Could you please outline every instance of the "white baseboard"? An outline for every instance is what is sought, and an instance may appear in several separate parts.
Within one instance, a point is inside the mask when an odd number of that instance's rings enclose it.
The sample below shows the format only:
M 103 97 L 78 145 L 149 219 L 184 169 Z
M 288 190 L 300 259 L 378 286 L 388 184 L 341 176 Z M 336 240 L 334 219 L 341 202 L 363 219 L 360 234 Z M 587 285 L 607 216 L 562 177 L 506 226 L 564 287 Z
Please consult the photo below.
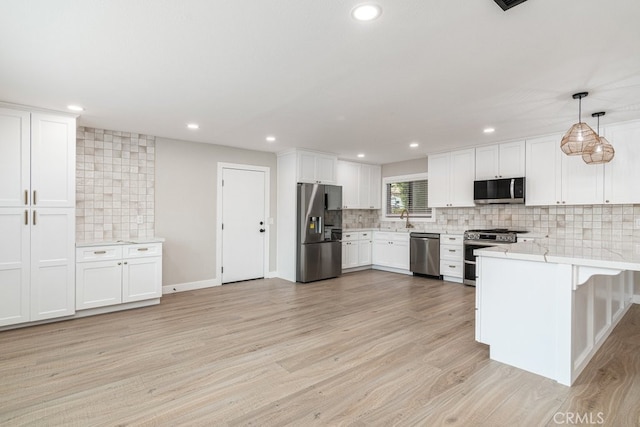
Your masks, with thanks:
M 279 277 L 277 271 L 269 271 L 265 276 L 265 278 L 275 278 Z
M 219 278 L 215 278 L 206 280 L 169 285 L 163 285 L 163 295 L 174 293 L 207 288 L 221 285 L 221 282 Z
M 372 269 L 376 270 L 380 270 L 390 272 L 408 275 L 412 275 L 413 274 L 411 271 L 407 270 L 390 267 L 382 266 L 378 265 L 374 265 L 373 264 Z
M 635 304 L 640 304 L 640 295 L 634 295 L 632 301 Z

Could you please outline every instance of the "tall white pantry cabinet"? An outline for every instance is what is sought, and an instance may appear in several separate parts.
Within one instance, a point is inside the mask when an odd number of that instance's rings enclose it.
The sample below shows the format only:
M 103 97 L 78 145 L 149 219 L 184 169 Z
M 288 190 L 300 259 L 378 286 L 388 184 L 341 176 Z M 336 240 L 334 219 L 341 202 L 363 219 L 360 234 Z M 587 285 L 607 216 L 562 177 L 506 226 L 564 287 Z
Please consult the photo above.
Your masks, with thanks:
M 18 109 L 0 108 L 0 326 L 74 315 L 75 309 L 75 151 L 76 122 L 74 117 Z

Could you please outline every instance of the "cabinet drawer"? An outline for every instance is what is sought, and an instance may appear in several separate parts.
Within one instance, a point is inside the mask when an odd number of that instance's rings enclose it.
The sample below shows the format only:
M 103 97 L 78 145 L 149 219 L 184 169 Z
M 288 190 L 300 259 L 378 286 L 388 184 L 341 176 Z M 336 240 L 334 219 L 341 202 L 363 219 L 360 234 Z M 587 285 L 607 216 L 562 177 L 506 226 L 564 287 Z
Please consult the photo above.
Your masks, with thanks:
M 109 260 L 118 259 L 122 258 L 122 246 L 100 246 L 76 248 L 76 262 L 88 262 L 104 260 Z
M 124 251 L 123 258 L 135 258 L 150 257 L 161 256 L 162 252 L 162 243 L 151 243 L 149 244 L 142 244 L 128 245 L 124 247 Z
M 359 240 L 360 233 L 358 232 L 347 232 L 342 234 L 342 241 L 354 241 Z
M 441 245 L 440 250 L 440 259 L 446 260 L 459 261 L 463 259 L 463 249 L 461 246 L 453 245 Z
M 444 234 L 442 235 L 441 236 L 441 244 L 444 245 L 458 245 L 462 248 L 463 242 L 463 235 L 452 235 Z
M 440 274 L 444 276 L 459 277 L 459 278 L 463 277 L 463 261 L 457 261 L 441 260 L 440 265 Z
M 370 231 L 367 231 L 363 232 L 359 232 L 359 235 L 358 240 L 371 240 L 372 236 L 372 232 Z

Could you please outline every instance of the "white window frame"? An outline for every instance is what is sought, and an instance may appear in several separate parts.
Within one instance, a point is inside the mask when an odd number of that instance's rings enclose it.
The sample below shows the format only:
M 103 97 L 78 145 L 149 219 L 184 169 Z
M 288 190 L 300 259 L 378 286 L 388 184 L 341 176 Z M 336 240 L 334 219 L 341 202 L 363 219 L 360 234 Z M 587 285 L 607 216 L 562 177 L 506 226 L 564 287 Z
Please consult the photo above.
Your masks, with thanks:
M 384 221 L 406 222 L 406 217 L 402 219 L 396 216 L 387 216 L 387 184 L 394 182 L 407 182 L 423 180 L 428 180 L 428 173 L 420 173 L 416 174 L 412 174 L 396 176 L 384 177 L 382 181 L 382 210 Z M 436 222 L 436 209 L 431 207 L 432 214 L 430 218 L 420 217 L 410 217 L 410 222 Z

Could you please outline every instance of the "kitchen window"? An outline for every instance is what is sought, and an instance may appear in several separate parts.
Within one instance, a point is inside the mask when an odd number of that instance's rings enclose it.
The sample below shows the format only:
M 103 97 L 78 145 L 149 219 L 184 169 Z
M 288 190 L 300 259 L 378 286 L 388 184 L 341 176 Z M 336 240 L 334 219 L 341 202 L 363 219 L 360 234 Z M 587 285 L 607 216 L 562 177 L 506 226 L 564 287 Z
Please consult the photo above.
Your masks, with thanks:
M 399 218 L 402 212 L 406 209 L 411 218 L 419 218 L 427 221 L 431 221 L 435 220 L 432 208 L 428 208 L 428 183 L 427 174 L 415 174 L 413 175 L 390 177 L 384 178 L 385 214 L 386 218 Z

